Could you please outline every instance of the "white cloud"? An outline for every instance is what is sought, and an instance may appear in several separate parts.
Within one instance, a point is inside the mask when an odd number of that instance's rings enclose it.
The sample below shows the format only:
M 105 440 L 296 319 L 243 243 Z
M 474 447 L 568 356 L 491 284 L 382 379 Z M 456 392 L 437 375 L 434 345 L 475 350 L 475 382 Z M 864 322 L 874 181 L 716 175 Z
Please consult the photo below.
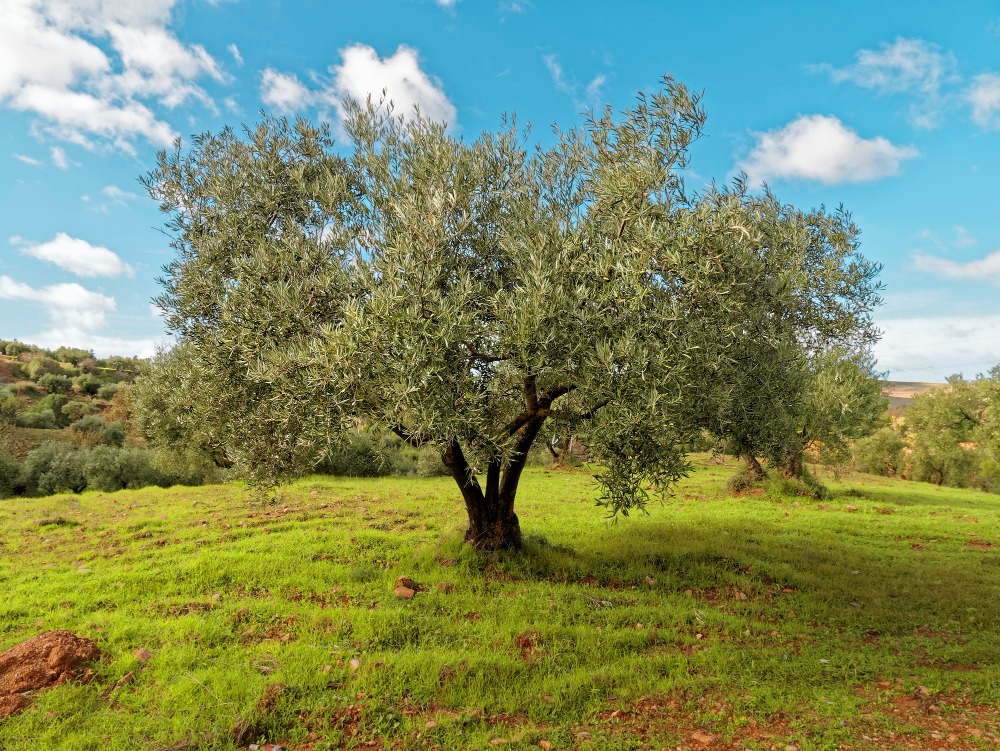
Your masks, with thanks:
M 910 119 L 915 126 L 928 128 L 936 126 L 942 107 L 942 91 L 945 86 L 957 80 L 955 57 L 951 52 L 942 52 L 938 46 L 919 39 L 900 38 L 889 44 L 884 43 L 876 50 L 862 50 L 857 53 L 855 64 L 842 68 L 837 68 L 827 65 L 817 67 L 828 72 L 835 82 L 848 82 L 884 94 L 906 94 L 915 98 L 910 110 Z
M 120 205 L 124 205 L 129 201 L 137 199 L 139 195 L 121 189 L 114 185 L 108 185 L 101 190 L 102 194 L 109 198 L 112 203 Z
M 809 115 L 802 116 L 780 129 L 757 134 L 758 139 L 748 155 L 737 167 L 747 173 L 748 181 L 753 185 L 777 178 L 813 180 L 828 184 L 865 182 L 896 174 L 904 160 L 917 156 L 918 152 L 913 147 L 897 146 L 881 136 L 865 140 L 834 116 Z
M 18 300 L 42 305 L 51 320 L 60 329 L 70 328 L 84 330 L 92 330 L 103 326 L 106 322 L 107 313 L 115 310 L 116 304 L 113 298 L 88 290 L 76 283 L 66 283 L 37 288 L 16 281 L 5 275 L 0 275 L 0 299 Z
M 880 319 L 876 322 L 883 331 L 883 338 L 874 348 L 880 370 L 889 370 L 891 378 L 897 380 L 943 382 L 947 376 L 963 371 L 967 376 L 986 371 L 1000 360 L 1000 314 L 969 316 L 917 316 Z
M 50 151 L 50 156 L 53 163 L 56 167 L 62 170 L 68 169 L 69 163 L 65 150 L 60 147 L 52 147 Z
M 457 4 L 458 0 L 435 0 L 436 4 L 443 8 L 448 9 L 452 9 Z
M 41 166 L 43 163 L 39 160 L 26 155 L 21 154 L 17 153 L 13 153 L 12 157 L 26 164 L 33 166 Z
M 112 251 L 105 247 L 92 245 L 84 240 L 72 237 L 60 231 L 50 242 L 34 245 L 27 245 L 20 250 L 25 254 L 50 263 L 79 276 L 87 277 L 133 275 L 133 269 Z
M 159 348 L 169 345 L 170 341 L 167 337 L 153 338 L 128 339 L 103 335 L 85 328 L 69 326 L 64 328 L 53 328 L 34 335 L 19 337 L 23 341 L 47 348 L 56 348 L 67 345 L 92 350 L 98 358 L 117 355 L 126 356 L 153 357 Z
M 392 56 L 381 59 L 373 48 L 365 45 L 357 44 L 341 50 L 341 64 L 332 68 L 334 101 L 330 103 L 338 105 L 346 96 L 362 102 L 370 95 L 377 98 L 384 89 L 387 97 L 394 103 L 396 113 L 410 118 L 417 106 L 424 117 L 454 126 L 457 121 L 457 110 L 445 93 L 439 80 L 430 76 L 421 69 L 417 50 L 401 44 Z
M 304 86 L 294 74 L 286 74 L 267 67 L 263 72 L 261 79 L 260 96 L 265 105 L 284 113 L 288 113 L 303 109 L 311 104 L 315 99 L 314 93 Z
M 331 106 L 343 117 L 342 101 L 349 97 L 362 103 L 370 96 L 377 101 L 385 90 L 386 99 L 393 102 L 397 114 L 410 118 L 417 106 L 424 117 L 455 126 L 457 121 L 457 110 L 444 92 L 441 82 L 421 69 L 418 52 L 414 49 L 401 44 L 393 55 L 383 58 L 371 47 L 357 44 L 340 50 L 341 62 L 328 68 L 332 78 L 327 81 L 319 81 L 315 88 L 308 87 L 295 75 L 268 68 L 262 73 L 260 91 L 261 99 L 268 106 L 287 113 L 314 106 Z
M 980 259 L 963 262 L 947 259 L 917 251 L 913 253 L 913 260 L 916 268 L 952 279 L 972 279 L 1000 285 L 1000 249 Z
M 524 14 L 534 6 L 529 0 L 503 0 L 499 6 L 499 10 L 502 16 L 513 14 Z
M 196 81 L 204 77 L 219 81 L 226 79 L 215 59 L 200 46 L 182 43 L 169 28 L 176 0 L 3 0 L 3 22 L 0 26 L 0 105 L 39 117 L 37 132 L 91 148 L 106 141 L 131 152 L 136 138 L 145 138 L 157 145 L 169 145 L 175 135 L 171 127 L 152 112 L 150 102 L 173 108 L 194 98 L 211 106 L 211 99 Z
M 1000 74 L 992 73 L 983 73 L 974 78 L 971 86 L 966 93 L 966 98 L 972 109 L 972 119 L 979 126 L 985 128 L 1000 128 Z
M 243 67 L 244 61 L 239 49 L 235 43 L 231 43 L 227 48 L 234 60 L 238 67 Z
M 597 74 L 585 87 L 573 78 L 567 75 L 561 63 L 555 53 L 542 56 L 543 61 L 556 88 L 561 92 L 572 98 L 576 106 L 582 110 L 599 104 L 602 97 L 603 88 L 607 80 L 605 74 Z

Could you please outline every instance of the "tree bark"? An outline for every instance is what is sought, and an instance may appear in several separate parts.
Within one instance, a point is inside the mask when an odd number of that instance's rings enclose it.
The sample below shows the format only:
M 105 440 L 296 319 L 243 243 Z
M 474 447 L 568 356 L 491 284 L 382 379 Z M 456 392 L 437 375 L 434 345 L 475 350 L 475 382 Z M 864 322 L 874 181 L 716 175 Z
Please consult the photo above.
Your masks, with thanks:
M 501 479 L 502 474 L 499 457 L 488 464 L 485 492 L 465 458 L 460 445 L 457 441 L 453 441 L 443 455 L 443 460 L 461 490 L 469 519 L 469 526 L 465 535 L 465 542 L 475 549 L 484 551 L 519 550 L 522 544 L 522 536 L 518 518 L 513 509 L 513 494 L 503 497 L 501 491 Z
M 755 480 L 764 480 L 766 476 L 765 472 L 758 460 L 752 452 L 745 452 L 742 456 L 748 470 Z

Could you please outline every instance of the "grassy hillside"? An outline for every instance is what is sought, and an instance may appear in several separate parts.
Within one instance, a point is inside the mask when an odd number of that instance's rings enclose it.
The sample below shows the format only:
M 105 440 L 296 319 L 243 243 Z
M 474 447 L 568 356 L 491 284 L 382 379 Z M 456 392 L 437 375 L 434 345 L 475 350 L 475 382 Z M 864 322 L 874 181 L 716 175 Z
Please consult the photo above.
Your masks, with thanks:
M 726 748 L 754 749 L 995 748 L 1000 739 L 1000 509 L 996 496 L 858 475 L 833 484 L 835 499 L 821 503 L 771 490 L 733 497 L 724 487 L 734 468 L 704 461 L 671 502 L 611 525 L 594 506 L 595 491 L 586 472 L 527 471 L 519 501 L 527 551 L 517 558 L 475 556 L 460 545 L 464 514 L 450 479 L 305 479 L 284 490 L 275 503 L 257 503 L 236 485 L 0 501 L 0 650 L 47 629 L 64 628 L 96 640 L 106 655 L 93 683 L 62 686 L 39 697 L 32 709 L 0 724 L 0 749 L 233 749 L 268 740 L 292 749 L 363 748 L 536 748 L 545 740 L 553 749 Z M 420 590 L 411 601 L 393 593 L 396 577 L 412 577 Z M 145 665 L 134 656 L 141 647 L 154 653 Z

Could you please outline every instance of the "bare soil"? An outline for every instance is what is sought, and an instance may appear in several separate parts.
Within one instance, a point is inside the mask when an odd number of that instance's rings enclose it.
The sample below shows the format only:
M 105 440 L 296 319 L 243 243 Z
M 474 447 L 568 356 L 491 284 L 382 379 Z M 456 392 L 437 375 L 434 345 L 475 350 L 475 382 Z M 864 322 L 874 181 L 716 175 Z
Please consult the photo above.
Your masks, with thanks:
M 0 654 L 0 720 L 18 713 L 28 707 L 37 693 L 62 684 L 79 677 L 86 677 L 86 665 L 100 657 L 100 650 L 92 640 L 79 637 L 68 631 L 55 630 L 38 635 Z

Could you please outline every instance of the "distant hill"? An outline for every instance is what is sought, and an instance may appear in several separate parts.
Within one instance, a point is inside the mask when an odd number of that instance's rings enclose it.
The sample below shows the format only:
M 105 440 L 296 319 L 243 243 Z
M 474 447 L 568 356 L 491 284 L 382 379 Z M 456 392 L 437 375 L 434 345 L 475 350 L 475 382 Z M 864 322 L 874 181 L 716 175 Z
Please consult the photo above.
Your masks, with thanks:
M 915 395 L 924 393 L 948 385 L 943 383 L 891 381 L 884 381 L 884 390 L 889 399 L 889 409 L 895 411 L 904 408 L 910 404 Z

